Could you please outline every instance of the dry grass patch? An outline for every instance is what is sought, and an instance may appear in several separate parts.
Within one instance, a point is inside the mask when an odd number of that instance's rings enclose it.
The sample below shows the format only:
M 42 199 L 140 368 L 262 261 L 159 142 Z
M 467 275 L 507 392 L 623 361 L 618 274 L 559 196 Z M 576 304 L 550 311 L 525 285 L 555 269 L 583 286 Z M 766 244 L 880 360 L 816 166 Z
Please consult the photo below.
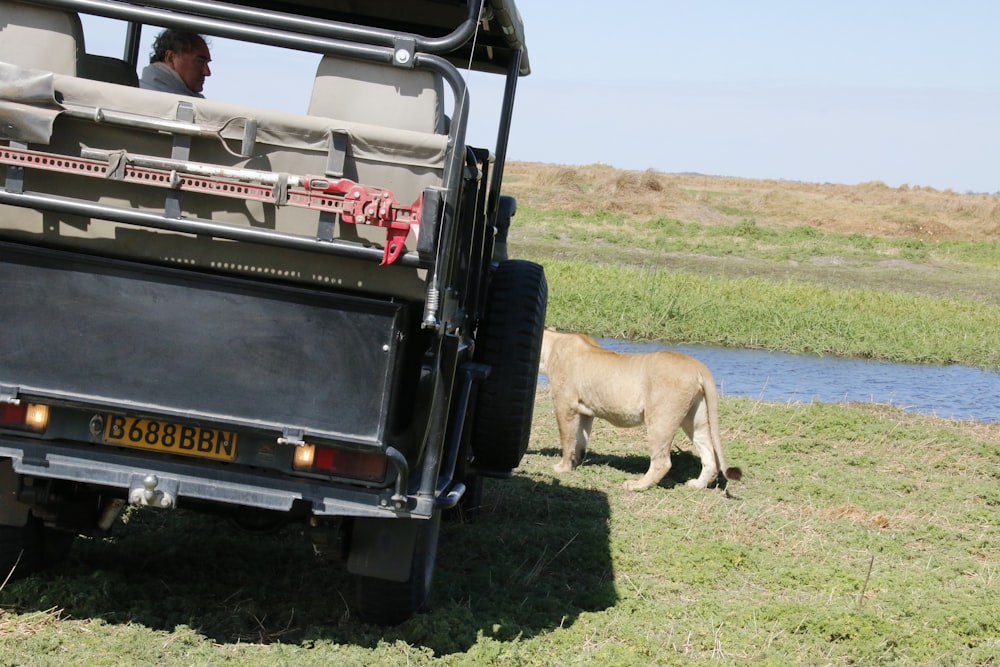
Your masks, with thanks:
M 836 519 L 845 519 L 857 522 L 870 527 L 884 529 L 890 527 L 890 518 L 881 512 L 868 512 L 854 503 L 846 502 L 823 511 L 826 516 Z
M 62 618 L 62 611 L 55 606 L 46 610 L 22 614 L 9 614 L 0 610 L 0 639 L 6 639 L 23 640 L 50 629 L 57 625 Z
M 607 165 L 564 166 L 539 163 L 513 162 L 507 163 L 505 189 L 528 207 L 573 210 L 585 213 L 604 210 L 639 216 L 661 215 L 704 224 L 729 224 L 753 217 L 761 225 L 807 225 L 829 232 L 943 240 L 1000 241 L 1000 197 L 983 194 L 963 194 L 926 187 L 904 185 L 894 189 L 878 181 L 853 185 L 808 183 L 793 181 L 759 180 L 686 174 L 668 174 L 652 171 L 621 171 Z

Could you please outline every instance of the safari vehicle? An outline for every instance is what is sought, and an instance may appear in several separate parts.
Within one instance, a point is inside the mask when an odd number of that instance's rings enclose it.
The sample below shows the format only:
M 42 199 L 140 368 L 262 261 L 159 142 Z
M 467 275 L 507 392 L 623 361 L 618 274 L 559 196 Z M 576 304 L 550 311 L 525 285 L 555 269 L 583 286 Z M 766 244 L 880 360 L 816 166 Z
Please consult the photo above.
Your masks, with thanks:
M 503 241 L 516 203 L 500 194 L 516 81 L 529 72 L 522 22 L 512 0 L 255 0 L 225 3 L 206 0 L 0 0 L 0 484 L 0 578 L 34 572 L 66 555 L 73 535 L 105 536 L 128 505 L 219 513 L 254 531 L 300 522 L 318 550 L 339 558 L 357 582 L 357 613 L 381 624 L 402 621 L 428 604 L 442 512 L 474 506 L 482 477 L 509 477 L 526 451 L 547 294 L 542 266 L 506 257 Z M 139 41 L 163 27 L 303 53 L 318 63 L 309 107 L 300 113 L 138 89 Z M 470 105 L 466 69 L 497 74 L 505 84 L 494 147 L 476 148 L 465 143 Z M 80 16 L 112 19 L 127 29 L 123 58 L 88 54 Z M 266 80 L 272 98 L 281 97 L 281 81 Z

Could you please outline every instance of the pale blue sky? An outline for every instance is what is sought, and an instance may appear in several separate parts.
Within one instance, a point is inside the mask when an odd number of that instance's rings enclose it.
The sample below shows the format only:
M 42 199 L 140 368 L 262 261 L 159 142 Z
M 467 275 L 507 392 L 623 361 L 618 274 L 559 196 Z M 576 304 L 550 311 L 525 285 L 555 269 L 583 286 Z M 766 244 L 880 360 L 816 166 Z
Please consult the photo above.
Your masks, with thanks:
M 568 164 L 604 163 L 621 168 L 852 184 L 876 179 L 895 187 L 905 183 L 966 192 L 1000 192 L 1000 2 L 993 0 L 813 0 L 615 2 L 518 0 L 524 21 L 533 73 L 520 81 L 508 159 Z M 213 38 L 213 75 L 206 84 L 206 94 L 214 98 L 302 112 L 307 104 L 316 57 L 286 54 L 251 69 L 245 47 Z M 497 97 L 496 76 L 473 79 L 471 140 L 482 145 L 492 145 Z M 103 30 L 88 34 L 88 51 L 114 53 L 119 47 L 100 43 Z
M 521 0 L 533 73 L 519 85 L 519 101 L 510 158 L 573 163 L 601 162 L 624 168 L 825 182 L 857 183 L 870 180 L 986 192 L 1000 190 L 1000 2 L 985 0 L 931 2 L 926 0 L 700 1 L 646 3 L 574 1 L 572 12 L 557 11 L 549 0 Z

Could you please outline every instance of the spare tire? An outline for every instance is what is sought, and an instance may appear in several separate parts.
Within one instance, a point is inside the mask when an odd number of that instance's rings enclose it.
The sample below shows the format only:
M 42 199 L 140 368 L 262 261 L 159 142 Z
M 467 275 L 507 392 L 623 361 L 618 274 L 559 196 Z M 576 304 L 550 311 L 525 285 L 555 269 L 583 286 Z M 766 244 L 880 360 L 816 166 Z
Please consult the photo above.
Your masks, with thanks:
M 473 466 L 484 472 L 509 472 L 518 466 L 527 448 L 530 433 L 538 374 L 538 367 L 547 303 L 547 284 L 542 265 L 524 260 L 506 260 L 499 263 L 491 277 L 487 292 L 486 307 L 478 325 L 474 359 L 491 367 L 489 375 L 479 382 L 472 436 Z

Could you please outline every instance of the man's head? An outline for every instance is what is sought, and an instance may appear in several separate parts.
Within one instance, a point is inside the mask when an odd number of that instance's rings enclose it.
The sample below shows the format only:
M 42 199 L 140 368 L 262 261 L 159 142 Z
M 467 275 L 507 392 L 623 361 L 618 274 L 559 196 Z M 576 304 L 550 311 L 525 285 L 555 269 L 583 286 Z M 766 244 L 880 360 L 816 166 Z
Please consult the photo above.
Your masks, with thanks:
M 169 29 L 163 30 L 154 41 L 149 63 L 162 62 L 175 71 L 187 87 L 194 93 L 202 93 L 205 78 L 212 74 L 208 64 L 211 60 L 210 52 L 204 38 L 195 33 Z

